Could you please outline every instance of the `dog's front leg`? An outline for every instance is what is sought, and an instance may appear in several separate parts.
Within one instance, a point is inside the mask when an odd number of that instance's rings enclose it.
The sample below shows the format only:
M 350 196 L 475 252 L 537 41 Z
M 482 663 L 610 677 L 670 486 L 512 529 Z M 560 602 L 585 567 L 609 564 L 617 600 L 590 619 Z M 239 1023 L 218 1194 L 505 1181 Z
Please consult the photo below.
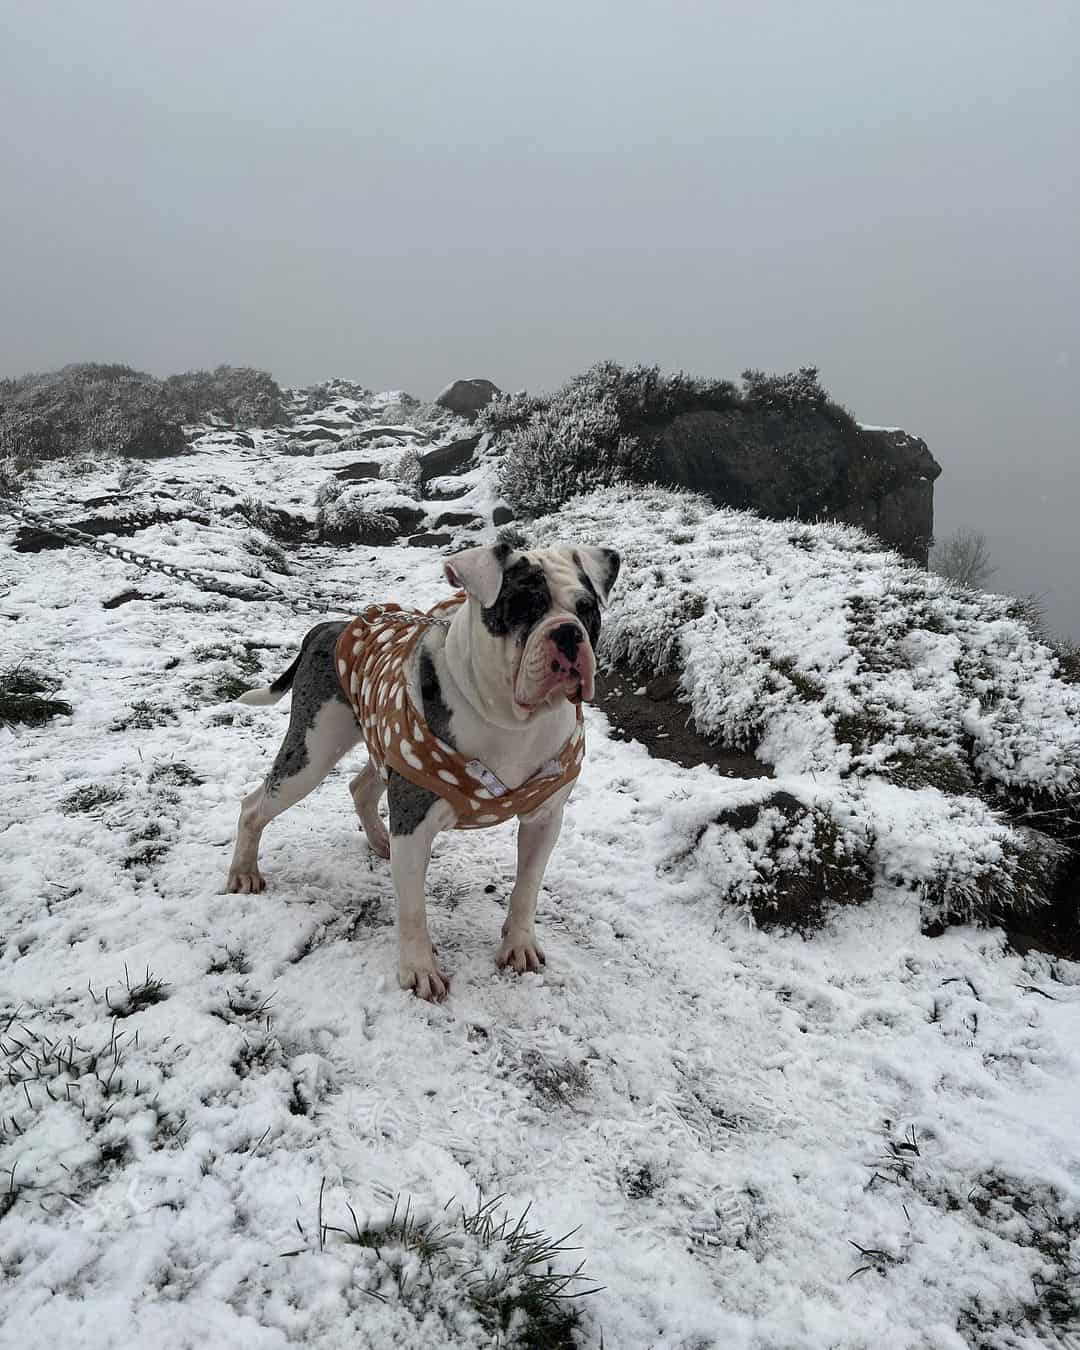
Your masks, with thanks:
M 428 1001 L 442 1001 L 449 991 L 449 979 L 436 964 L 426 920 L 425 884 L 432 843 L 437 833 L 451 826 L 456 818 L 454 811 L 444 800 L 406 780 L 392 770 L 388 774 L 391 870 L 398 906 L 399 954 L 399 981 L 403 989 L 412 988 L 418 997 Z
M 572 784 L 552 796 L 539 810 L 520 818 L 517 839 L 517 873 L 510 899 L 508 915 L 501 930 L 503 939 L 495 960 L 500 968 L 510 966 L 515 972 L 538 971 L 545 962 L 545 956 L 536 939 L 535 918 L 539 889 L 551 853 L 560 833 L 564 806 L 572 790 Z

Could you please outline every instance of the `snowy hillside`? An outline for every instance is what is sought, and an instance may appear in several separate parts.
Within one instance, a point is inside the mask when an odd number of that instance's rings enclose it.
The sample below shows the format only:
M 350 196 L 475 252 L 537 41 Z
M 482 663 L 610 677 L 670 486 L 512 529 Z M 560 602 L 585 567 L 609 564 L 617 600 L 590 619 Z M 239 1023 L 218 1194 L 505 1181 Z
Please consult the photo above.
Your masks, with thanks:
M 730 1350 L 1031 1350 L 1080 1338 L 1080 963 L 1010 946 L 1002 928 L 965 926 L 1039 905 L 1067 868 L 1056 824 L 1078 796 L 1080 698 L 999 597 L 959 598 L 852 529 L 765 522 L 673 492 L 609 489 L 577 501 L 530 533 L 611 543 L 625 555 L 603 642 L 627 683 L 675 666 L 697 726 L 754 751 L 775 776 L 742 780 L 676 764 L 616 736 L 600 708 L 587 710 L 588 757 L 540 898 L 546 972 L 499 975 L 492 960 L 515 861 L 511 828 L 441 836 L 429 872 L 432 933 L 455 982 L 445 1005 L 425 1005 L 397 989 L 390 869 L 367 854 L 346 789 L 354 759 L 266 832 L 266 895 L 222 895 L 239 798 L 264 774 L 287 721 L 284 707 L 256 711 L 229 701 L 284 669 L 310 622 L 287 598 L 327 597 L 342 616 L 375 599 L 428 605 L 444 594 L 439 553 L 404 538 L 443 527 L 453 545 L 489 538 L 495 470 L 483 457 L 421 491 L 407 454 L 464 434 L 448 424 L 434 438 L 345 387 L 314 413 L 336 437 L 309 455 L 277 433 L 200 429 L 188 457 L 38 474 L 25 503 L 73 521 L 115 523 L 131 548 L 274 594 L 258 603 L 220 597 L 84 550 L 15 551 L 15 522 L 0 517 L 0 671 L 36 671 L 71 714 L 0 729 L 0 1337 L 17 1346 L 338 1347 L 517 1345 Z M 395 542 L 331 545 L 318 538 L 343 491 L 360 492 L 345 519 L 400 512 Z M 579 1250 L 551 1252 L 512 1227 L 529 1205 L 525 1227 Z M 804 934 L 776 923 L 796 902 L 813 912 Z M 467 519 L 438 528 L 449 506 Z

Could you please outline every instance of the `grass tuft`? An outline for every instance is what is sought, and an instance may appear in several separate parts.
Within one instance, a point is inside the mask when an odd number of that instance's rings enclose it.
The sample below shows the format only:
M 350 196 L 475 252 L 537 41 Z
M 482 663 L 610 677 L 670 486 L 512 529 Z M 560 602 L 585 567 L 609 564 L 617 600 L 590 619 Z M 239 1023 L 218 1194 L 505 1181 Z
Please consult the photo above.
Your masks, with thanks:
M 0 671 L 0 725 L 15 725 L 40 726 L 57 715 L 70 716 L 74 710 L 67 701 L 49 697 L 59 686 L 59 680 L 39 673 L 23 663 L 16 663 Z
M 156 786 L 165 785 L 178 788 L 200 786 L 206 781 L 187 764 L 181 761 L 172 761 L 154 766 L 148 777 L 149 784 Z
M 117 717 L 110 725 L 109 730 L 113 732 L 122 732 L 130 730 L 146 730 L 175 723 L 177 719 L 175 711 L 167 705 L 155 704 L 145 700 L 135 700 L 130 706 L 128 713 Z
M 68 814 L 88 813 L 101 807 L 113 804 L 123 798 L 123 792 L 117 788 L 96 784 L 86 784 L 72 792 L 61 801 L 61 809 Z
M 404 1302 L 419 1304 L 426 1294 L 444 1304 L 449 1286 L 467 1303 L 495 1344 L 540 1350 L 572 1350 L 582 1315 L 581 1300 L 600 1291 L 583 1273 L 584 1261 L 567 1269 L 567 1258 L 579 1250 L 569 1244 L 576 1230 L 556 1238 L 529 1224 L 529 1206 L 515 1219 L 500 1207 L 501 1195 L 487 1201 L 479 1196 L 474 1208 L 461 1207 L 455 1216 L 447 1217 L 452 1201 L 444 1207 L 442 1218 L 416 1214 L 410 1202 L 395 1201 L 390 1217 L 378 1223 L 362 1223 L 351 1205 L 347 1205 L 350 1223 L 341 1226 L 324 1223 L 320 1192 L 318 1240 L 321 1251 L 330 1237 L 373 1254 L 373 1271 L 380 1286 L 367 1292 L 384 1303 L 394 1294 Z
M 124 989 L 115 991 L 107 985 L 102 996 L 113 1018 L 124 1019 L 167 999 L 169 984 L 153 974 L 148 966 L 143 977 L 133 984 L 126 963 L 124 969 Z M 101 1001 L 90 989 L 90 993 L 95 1002 Z

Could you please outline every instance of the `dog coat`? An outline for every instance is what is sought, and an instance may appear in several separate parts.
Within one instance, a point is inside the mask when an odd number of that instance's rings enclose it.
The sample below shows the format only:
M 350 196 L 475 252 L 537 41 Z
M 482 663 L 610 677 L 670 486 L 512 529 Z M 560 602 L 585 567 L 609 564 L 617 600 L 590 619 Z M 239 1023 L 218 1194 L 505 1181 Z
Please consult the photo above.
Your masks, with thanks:
M 584 725 L 581 704 L 577 708 L 577 726 L 561 751 L 518 788 L 509 789 L 481 761 L 468 759 L 433 733 L 410 697 L 409 676 L 415 651 L 429 625 L 424 620 L 449 620 L 467 597 L 461 592 L 425 613 L 391 604 L 370 606 L 348 624 L 336 643 L 335 660 L 339 681 L 361 728 L 372 763 L 385 779 L 388 768 L 449 802 L 457 813 L 456 829 L 488 827 L 535 810 L 555 792 L 577 779 L 584 754 Z

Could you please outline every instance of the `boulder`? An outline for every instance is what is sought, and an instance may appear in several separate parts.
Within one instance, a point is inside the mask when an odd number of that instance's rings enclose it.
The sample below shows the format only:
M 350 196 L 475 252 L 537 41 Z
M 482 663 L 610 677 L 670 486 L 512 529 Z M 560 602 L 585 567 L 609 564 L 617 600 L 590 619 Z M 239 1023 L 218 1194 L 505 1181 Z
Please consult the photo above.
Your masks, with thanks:
M 466 379 L 455 381 L 442 390 L 435 401 L 437 405 L 469 420 L 474 420 L 480 410 L 501 393 L 498 387 L 486 379 Z
M 456 480 L 448 477 L 429 481 L 423 487 L 425 497 L 430 500 L 441 501 L 455 500 L 464 496 L 471 490 L 471 484 L 466 481 Z
M 831 519 L 865 528 L 925 567 L 933 527 L 933 483 L 941 470 L 923 441 L 904 432 L 860 428 L 844 434 L 821 411 L 806 409 L 793 414 L 776 408 L 687 412 L 673 418 L 652 435 L 650 473 L 657 481 L 702 492 L 719 505 L 756 510 L 771 518 Z
M 460 474 L 472 466 L 475 453 L 481 438 L 479 434 L 456 440 L 428 452 L 420 457 L 421 474 L 423 483 L 436 477 Z
M 379 478 L 381 465 L 376 461 L 357 461 L 348 465 L 342 466 L 335 470 L 335 477 L 343 481 L 351 482 Z
M 512 522 L 515 518 L 513 511 L 506 505 L 500 504 L 495 507 L 492 516 L 492 522 L 494 526 L 498 527 Z
M 434 522 L 434 529 L 452 527 L 475 528 L 481 527 L 485 523 L 481 517 L 472 512 L 457 512 L 452 511 L 441 513 Z
M 399 505 L 384 506 L 374 500 L 373 505 L 375 509 L 392 517 L 398 522 L 400 534 L 406 534 L 415 529 L 425 517 L 425 511 L 419 507 L 415 508 Z

